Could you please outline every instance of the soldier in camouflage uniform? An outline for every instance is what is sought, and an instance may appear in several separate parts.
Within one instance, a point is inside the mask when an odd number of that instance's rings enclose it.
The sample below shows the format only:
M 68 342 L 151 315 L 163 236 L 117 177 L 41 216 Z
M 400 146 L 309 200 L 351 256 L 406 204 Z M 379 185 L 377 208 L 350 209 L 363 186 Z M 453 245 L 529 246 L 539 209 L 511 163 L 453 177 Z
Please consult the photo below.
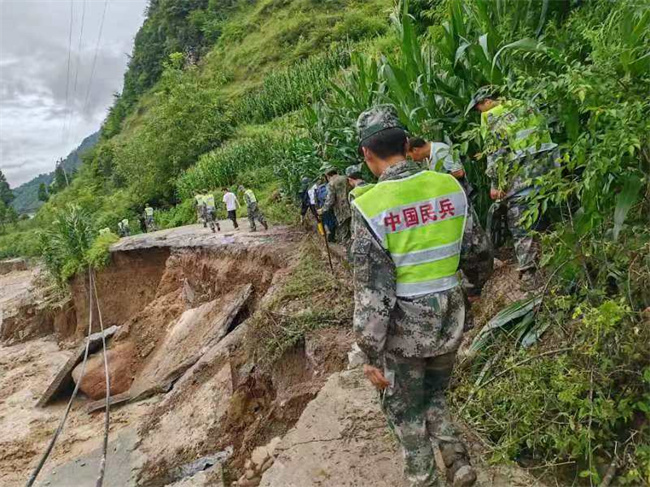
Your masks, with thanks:
M 470 464 L 466 449 L 456 435 L 447 410 L 445 395 L 464 328 L 465 306 L 463 291 L 457 276 L 458 263 L 463 263 L 472 251 L 473 220 L 468 215 L 467 199 L 460 185 L 452 176 L 425 170 L 405 158 L 407 138 L 392 106 L 380 105 L 361 114 L 357 123 L 360 139 L 360 149 L 369 168 L 379 179 L 378 185 L 367 185 L 353 190 L 352 216 L 354 232 L 353 254 L 355 293 L 354 329 L 359 347 L 369 359 L 363 370 L 367 378 L 383 392 L 382 405 L 390 425 L 402 444 L 405 461 L 405 474 L 409 487 L 443 486 L 436 470 L 433 451 L 434 445 L 440 447 L 449 482 L 456 487 L 467 487 L 474 484 L 477 476 Z M 383 213 L 372 212 L 383 205 Z
M 241 184 L 238 189 L 243 193 L 244 199 L 247 209 L 248 219 L 251 231 L 257 232 L 255 220 L 259 221 L 263 226 L 265 230 L 268 230 L 268 224 L 262 212 L 259 207 L 255 194 L 251 189 L 247 189 Z
M 323 206 L 320 211 L 321 215 L 331 209 L 337 222 L 336 233 L 337 240 L 341 243 L 345 244 L 350 238 L 350 229 L 351 219 L 350 206 L 348 200 L 348 193 L 347 178 L 339 174 L 336 168 L 332 166 L 325 166 L 324 173 L 328 181 L 328 189 L 326 198 Z
M 491 181 L 490 195 L 493 200 L 504 201 L 507 206 L 507 224 L 514 241 L 514 247 L 519 270 L 524 280 L 529 280 L 535 269 L 536 252 L 531 234 L 521 221 L 523 213 L 528 207 L 527 198 L 535 189 L 534 179 L 541 176 L 550 170 L 559 158 L 557 146 L 551 139 L 544 117 L 534 108 L 519 100 L 498 100 L 493 96 L 490 88 L 486 87 L 477 92 L 468 109 L 474 108 L 481 113 L 481 134 L 484 141 L 484 151 L 487 155 L 487 166 L 486 173 Z

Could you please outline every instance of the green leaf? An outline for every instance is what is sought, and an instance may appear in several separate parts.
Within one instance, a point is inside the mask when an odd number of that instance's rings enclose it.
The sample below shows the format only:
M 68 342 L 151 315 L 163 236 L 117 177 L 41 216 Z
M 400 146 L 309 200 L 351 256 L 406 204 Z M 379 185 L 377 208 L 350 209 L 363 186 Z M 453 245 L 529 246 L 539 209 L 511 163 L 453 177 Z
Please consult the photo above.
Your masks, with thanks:
M 613 236 L 615 241 L 617 240 L 627 215 L 629 211 L 636 202 L 638 198 L 639 191 L 642 186 L 642 180 L 636 176 L 629 176 L 626 179 L 621 192 L 617 195 L 614 216 L 614 223 Z

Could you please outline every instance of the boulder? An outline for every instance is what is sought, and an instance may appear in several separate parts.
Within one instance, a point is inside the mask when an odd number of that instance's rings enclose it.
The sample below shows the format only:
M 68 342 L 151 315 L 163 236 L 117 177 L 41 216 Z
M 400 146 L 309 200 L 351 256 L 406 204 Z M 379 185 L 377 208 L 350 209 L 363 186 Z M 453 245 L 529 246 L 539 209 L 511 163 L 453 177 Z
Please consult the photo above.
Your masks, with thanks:
M 111 396 L 126 392 L 130 387 L 134 377 L 132 363 L 135 350 L 132 344 L 128 343 L 121 343 L 108 351 L 107 355 L 109 368 L 110 388 Z M 90 398 L 96 400 L 104 398 L 106 393 L 103 355 L 101 351 L 88 358 L 85 373 L 80 385 L 80 390 Z M 75 383 L 78 383 L 81 377 L 82 363 L 76 366 L 72 372 L 72 377 Z

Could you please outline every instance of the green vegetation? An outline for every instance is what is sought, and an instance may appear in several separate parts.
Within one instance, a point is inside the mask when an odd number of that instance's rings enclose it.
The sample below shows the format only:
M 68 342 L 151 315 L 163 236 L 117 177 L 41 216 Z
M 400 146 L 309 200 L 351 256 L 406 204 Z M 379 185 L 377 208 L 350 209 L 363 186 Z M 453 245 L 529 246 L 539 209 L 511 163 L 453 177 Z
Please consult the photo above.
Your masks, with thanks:
M 348 327 L 352 319 L 353 303 L 348 279 L 340 279 L 332 274 L 317 242 L 310 239 L 301 248 L 298 263 L 292 270 L 280 291 L 273 300 L 257 311 L 252 321 L 247 342 L 251 348 L 251 356 L 256 357 L 257 362 L 264 366 L 271 366 L 298 343 L 304 340 L 305 335 L 311 331 L 327 327 Z
M 43 253 L 49 267 L 61 282 L 91 261 L 101 262 L 102 251 L 90 252 L 95 232 L 124 218 L 134 221 L 147 202 L 155 205 L 163 228 L 193 221 L 191 200 L 195 193 L 241 182 L 257 190 L 264 209 L 273 221 L 295 222 L 294 199 L 301 176 L 315 178 L 324 160 L 341 168 L 358 161 L 354 124 L 359 114 L 373 103 L 393 103 L 411 133 L 451 142 L 477 192 L 476 209 L 484 217 L 489 204 L 478 115 L 465 109 L 477 88 L 491 84 L 504 96 L 534 103 L 548 121 L 563 158 L 559 167 L 535 182 L 541 189 L 530 198 L 529 224 L 544 215 L 550 226 L 543 236 L 543 262 L 549 281 L 534 327 L 546 333 L 527 349 L 505 331 L 479 349 L 470 370 L 461 378 L 452 398 L 464 417 L 479 433 L 498 461 L 516 460 L 544 466 L 563 464 L 562 474 L 591 486 L 599 482 L 612 459 L 618 466 L 620 485 L 638 485 L 650 482 L 648 314 L 650 271 L 650 116 L 650 8 L 642 2 L 515 0 L 422 0 L 396 5 L 390 0 L 159 0 L 151 2 L 147 20 L 137 37 L 124 88 L 104 123 L 99 144 L 88 154 L 70 186 L 50 196 L 33 221 L 7 225 L 10 233 L 0 237 L 0 255 L 33 254 L 37 227 L 55 232 Z M 352 304 L 338 300 L 336 317 L 332 306 L 314 309 L 309 292 L 329 296 L 334 284 L 321 263 L 306 250 L 288 288 L 296 293 L 273 303 L 255 325 L 259 359 L 270 363 L 320 323 L 346 323 Z

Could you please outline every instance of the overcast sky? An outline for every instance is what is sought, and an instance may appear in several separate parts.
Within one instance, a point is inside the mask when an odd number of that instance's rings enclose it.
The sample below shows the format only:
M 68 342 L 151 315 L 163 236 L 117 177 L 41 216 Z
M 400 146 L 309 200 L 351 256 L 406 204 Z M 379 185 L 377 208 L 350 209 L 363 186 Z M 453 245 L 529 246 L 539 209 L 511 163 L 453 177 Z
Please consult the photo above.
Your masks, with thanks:
M 73 20 L 70 74 L 68 79 L 68 52 L 71 0 L 0 0 L 0 167 L 13 188 L 39 174 L 52 171 L 56 160 L 65 156 L 80 143 L 82 139 L 98 129 L 112 101 L 112 94 L 122 90 L 123 75 L 136 32 L 142 23 L 147 0 L 108 0 L 93 80 L 89 85 L 105 0 L 72 0 Z

